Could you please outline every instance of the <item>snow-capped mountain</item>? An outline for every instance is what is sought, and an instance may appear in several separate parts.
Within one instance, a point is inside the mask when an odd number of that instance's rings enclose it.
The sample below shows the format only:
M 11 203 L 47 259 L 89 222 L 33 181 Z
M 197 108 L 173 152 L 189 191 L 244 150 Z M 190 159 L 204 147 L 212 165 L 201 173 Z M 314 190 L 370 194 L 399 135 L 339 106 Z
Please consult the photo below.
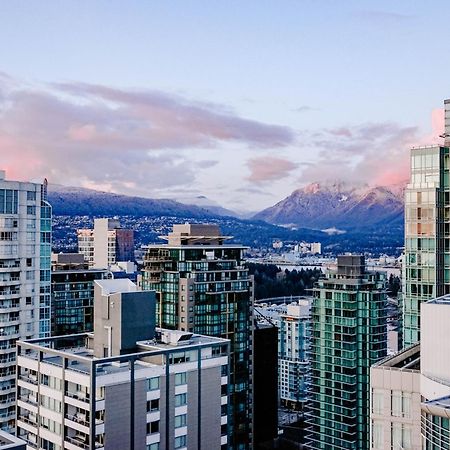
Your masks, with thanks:
M 329 185 L 323 185 L 319 183 L 313 183 L 305 187 L 297 190 L 287 197 L 273 206 L 266 209 L 256 214 L 254 218 L 274 224 L 323 229 L 335 227 L 339 229 L 350 229 L 372 227 L 379 224 L 386 225 L 391 224 L 396 226 L 401 224 L 403 220 L 403 211 L 404 207 L 402 189 L 398 187 L 392 190 L 388 187 L 383 186 L 373 187 L 364 186 L 360 187 L 353 187 L 340 182 Z

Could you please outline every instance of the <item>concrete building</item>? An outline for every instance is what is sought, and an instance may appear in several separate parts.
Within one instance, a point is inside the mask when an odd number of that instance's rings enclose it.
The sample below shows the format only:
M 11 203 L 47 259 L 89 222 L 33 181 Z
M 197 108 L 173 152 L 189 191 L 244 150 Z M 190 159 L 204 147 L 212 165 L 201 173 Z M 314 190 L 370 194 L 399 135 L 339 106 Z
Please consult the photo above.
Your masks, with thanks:
M 307 400 L 308 389 L 309 355 L 312 298 L 304 298 L 290 304 L 263 306 L 259 306 L 254 309 L 258 312 L 257 320 L 266 320 L 278 327 L 278 387 L 280 404 L 290 409 L 302 411 Z
M 52 255 L 51 299 L 52 311 L 52 336 L 58 336 L 86 332 L 92 332 L 94 323 L 94 281 L 109 278 L 111 278 L 111 274 L 105 269 L 89 269 L 83 255 L 78 253 L 61 253 Z
M 370 439 L 370 450 L 376 450 L 393 449 L 422 450 L 421 428 L 420 359 L 420 345 L 416 344 L 370 367 L 371 402 L 370 413 L 371 428 Z
M 161 450 L 165 449 L 204 450 L 225 448 L 227 444 L 227 395 L 229 360 L 229 340 L 203 336 L 191 333 L 155 328 L 155 297 L 153 292 L 138 291 L 136 285 L 127 279 L 95 281 L 95 333 L 17 342 L 18 358 L 17 435 L 27 442 L 28 449 L 77 450 Z
M 94 229 L 83 229 L 77 230 L 78 242 L 78 251 L 84 255 L 86 260 L 91 268 L 98 268 L 107 269 L 119 262 L 134 261 L 134 230 L 120 228 L 120 222 L 115 219 L 104 218 L 100 219 L 94 219 Z
M 404 261 L 405 275 L 403 291 L 403 342 L 406 347 L 420 340 L 420 303 L 450 293 L 450 267 L 449 263 L 450 241 L 450 185 L 449 172 L 450 164 L 449 157 L 450 135 L 446 130 L 450 130 L 450 100 L 444 100 L 446 136 L 444 146 L 436 145 L 411 149 L 411 178 L 405 192 L 405 256 Z
M 246 248 L 240 245 L 223 243 L 230 238 L 222 235 L 217 225 L 184 224 L 173 226 L 173 231 L 163 238 L 169 242 L 164 245 L 152 245 L 147 248 L 142 275 L 142 285 L 144 289 L 155 290 L 157 295 L 157 311 L 158 323 L 161 327 L 231 339 L 229 440 L 230 449 L 246 449 L 252 446 L 252 381 L 251 377 L 252 359 L 252 320 L 253 292 L 248 271 L 243 264 L 243 256 Z
M 446 355 L 450 353 L 450 294 L 421 304 L 421 343 L 410 347 L 371 368 L 371 448 L 375 450 L 389 448 L 412 450 L 441 450 L 450 448 L 450 362 Z
M 15 362 L 16 358 L 15 343 L 18 338 L 34 338 L 50 335 L 50 278 L 51 208 L 46 200 L 46 183 L 40 184 L 5 180 L 5 171 L 0 171 L 0 429 L 9 430 L 14 426 L 15 410 Z
M 311 380 L 310 399 L 307 410 L 307 419 L 309 427 L 306 443 L 308 449 L 338 450 L 345 449 L 354 449 L 363 450 L 368 448 L 369 424 L 369 370 L 371 365 L 386 357 L 387 350 L 386 303 L 386 274 L 381 272 L 370 272 L 366 270 L 364 256 L 338 256 L 336 270 L 328 270 L 323 278 L 318 281 L 314 291 L 314 297 L 312 309 L 311 362 Z

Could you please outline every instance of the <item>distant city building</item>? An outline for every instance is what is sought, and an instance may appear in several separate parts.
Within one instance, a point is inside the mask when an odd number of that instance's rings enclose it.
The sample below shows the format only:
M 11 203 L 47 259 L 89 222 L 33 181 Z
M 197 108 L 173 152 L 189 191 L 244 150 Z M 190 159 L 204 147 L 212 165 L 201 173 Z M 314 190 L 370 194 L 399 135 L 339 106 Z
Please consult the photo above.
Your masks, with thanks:
M 95 333 L 18 342 L 18 360 L 17 435 L 27 442 L 29 449 L 75 450 L 178 449 L 220 449 L 227 445 L 227 391 L 229 360 L 229 340 L 196 335 L 192 333 L 160 329 L 155 329 L 155 292 L 139 291 L 129 279 L 95 281 Z
M 0 429 L 11 431 L 14 426 L 15 412 L 15 369 L 16 353 L 15 344 L 17 339 L 33 338 L 50 335 L 50 263 L 51 241 L 51 208 L 46 199 L 46 182 L 40 184 L 5 180 L 5 171 L 0 171 L 0 326 Z
M 346 255 L 337 257 L 337 268 L 326 272 L 325 277 L 320 279 L 314 289 L 314 297 L 312 310 L 311 361 L 311 386 L 307 417 L 309 428 L 306 440 L 306 448 L 316 450 L 367 449 L 369 432 L 369 367 L 387 355 L 386 299 L 386 274 L 381 272 L 370 272 L 366 270 L 363 256 Z
M 308 355 L 310 339 L 311 313 L 312 299 L 304 298 L 295 303 L 284 305 L 259 306 L 254 308 L 261 313 L 256 316 L 261 322 L 263 315 L 269 323 L 273 323 L 278 329 L 278 385 L 279 397 L 281 405 L 296 410 L 302 410 L 307 400 L 308 389 L 309 363 Z
M 283 242 L 279 240 L 275 240 L 272 244 L 272 247 L 275 249 L 279 249 L 283 248 Z
M 92 332 L 94 323 L 94 281 L 106 278 L 112 278 L 110 272 L 105 269 L 89 269 L 83 255 L 78 253 L 61 253 L 52 255 L 51 300 L 52 308 L 52 336 L 59 336 L 63 335 L 87 332 Z
M 161 327 L 231 339 L 229 442 L 229 449 L 249 449 L 252 445 L 252 321 L 253 293 L 251 279 L 245 266 L 243 258 L 246 248 L 236 244 L 224 244 L 230 238 L 223 235 L 217 225 L 186 224 L 173 226 L 173 231 L 163 238 L 169 242 L 164 245 L 149 245 L 145 254 L 142 276 L 142 285 L 144 289 L 157 291 L 157 320 Z
M 450 448 L 450 361 L 446 355 L 450 354 L 450 294 L 421 304 L 421 344 L 416 344 L 385 360 L 371 368 L 371 449 L 376 450 L 391 448 L 410 450 L 438 450 Z
M 78 251 L 84 255 L 86 260 L 91 268 L 101 268 L 105 269 L 119 262 L 126 261 L 134 261 L 134 230 L 120 228 L 120 222 L 115 219 L 103 218 L 94 220 L 94 229 L 81 229 L 77 230 L 78 242 Z
M 411 149 L 411 178 L 405 192 L 405 276 L 403 292 L 403 342 L 406 347 L 420 340 L 420 303 L 450 293 L 450 266 L 447 260 L 450 249 L 450 218 L 448 214 L 450 203 L 449 157 L 450 135 L 450 100 L 444 100 L 446 137 L 444 146 L 436 145 Z
M 294 253 L 303 254 L 321 254 L 322 252 L 321 243 L 319 242 L 308 243 L 306 242 L 300 242 L 294 246 Z

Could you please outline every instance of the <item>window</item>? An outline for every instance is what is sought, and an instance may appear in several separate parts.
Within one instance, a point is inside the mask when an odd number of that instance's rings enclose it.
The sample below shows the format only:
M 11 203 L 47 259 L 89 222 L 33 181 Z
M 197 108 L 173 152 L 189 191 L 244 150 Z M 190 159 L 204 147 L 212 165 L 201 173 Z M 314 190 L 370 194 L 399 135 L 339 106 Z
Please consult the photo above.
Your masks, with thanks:
M 182 372 L 184 373 L 179 373 L 175 374 L 175 385 L 182 385 L 187 383 L 187 376 L 186 372 Z
M 187 416 L 186 414 L 182 414 L 182 415 L 175 416 L 175 428 L 183 427 L 187 425 Z
M 187 401 L 187 397 L 186 393 L 181 393 L 183 394 L 179 394 L 175 395 L 175 407 L 186 405 Z
M 154 400 L 147 401 L 147 411 L 150 412 L 159 410 L 159 399 L 152 399 Z
M 34 206 L 27 206 L 27 214 L 30 215 L 35 215 L 36 213 L 36 207 Z
M 372 392 L 372 412 L 375 414 L 383 414 L 384 400 L 384 395 L 383 390 L 377 389 L 373 389 Z
M 158 443 L 154 443 L 147 445 L 146 450 L 160 450 L 160 444 Z
M 148 379 L 148 390 L 155 390 L 159 389 L 159 377 L 156 377 Z
M 36 192 L 34 191 L 27 191 L 27 200 L 30 201 L 35 201 L 36 199 Z
M 181 448 L 186 447 L 187 443 L 186 435 L 184 435 L 175 438 L 175 443 L 174 448 L 177 449 Z
M 410 426 L 404 424 L 398 423 L 392 423 L 391 434 L 391 449 L 394 450 L 400 449 L 407 450 L 412 448 L 411 435 L 411 430 Z
M 383 423 L 374 421 L 372 424 L 372 448 L 378 450 L 383 450 Z
M 26 305 L 32 305 L 32 297 L 26 297 Z
M 400 391 L 391 391 L 391 415 L 395 417 L 404 417 L 409 418 L 411 415 L 411 393 L 404 392 Z
M 159 431 L 159 421 L 160 420 L 148 423 L 147 424 L 147 434 L 151 434 L 158 433 Z

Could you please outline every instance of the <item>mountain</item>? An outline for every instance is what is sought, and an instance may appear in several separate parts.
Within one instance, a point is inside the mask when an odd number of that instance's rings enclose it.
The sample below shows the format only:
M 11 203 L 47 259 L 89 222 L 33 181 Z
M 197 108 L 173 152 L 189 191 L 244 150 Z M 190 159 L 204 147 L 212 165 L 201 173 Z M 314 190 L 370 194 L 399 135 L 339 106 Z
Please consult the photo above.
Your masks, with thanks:
M 182 197 L 176 198 L 176 201 L 186 205 L 192 205 L 197 206 L 215 215 L 224 216 L 239 217 L 239 215 L 233 211 L 230 210 L 223 207 L 216 202 L 210 199 L 203 195 L 192 197 Z
M 403 223 L 404 204 L 401 189 L 396 188 L 394 192 L 388 187 L 381 186 L 375 187 L 354 187 L 341 183 L 336 183 L 329 185 L 322 185 L 318 183 L 314 183 L 295 191 L 290 195 L 276 204 L 256 214 L 252 219 L 265 221 L 272 224 L 294 227 L 303 227 L 319 229 L 341 229 L 346 230 L 368 228 L 383 226 L 401 227 Z
M 154 199 L 122 195 L 83 188 L 60 186 L 62 185 L 50 184 L 48 190 L 48 199 L 52 207 L 54 215 L 63 216 L 115 216 L 130 215 L 139 217 L 146 216 L 166 216 L 200 218 L 217 217 L 218 214 L 210 210 L 193 205 L 187 205 L 173 200 L 165 199 Z

